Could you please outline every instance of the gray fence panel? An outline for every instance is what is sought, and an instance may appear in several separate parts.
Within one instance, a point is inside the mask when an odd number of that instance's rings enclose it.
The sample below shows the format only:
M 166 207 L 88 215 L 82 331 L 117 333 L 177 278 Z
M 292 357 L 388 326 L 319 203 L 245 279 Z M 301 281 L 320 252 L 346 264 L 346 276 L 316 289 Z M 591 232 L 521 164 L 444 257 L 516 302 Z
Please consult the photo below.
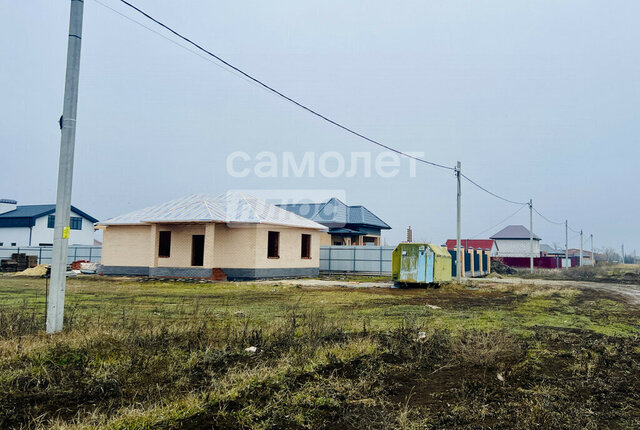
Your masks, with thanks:
M 38 256 L 38 264 L 50 264 L 52 260 L 52 247 L 44 247 L 32 246 L 30 247 L 0 247 L 0 259 L 10 259 L 12 254 L 17 253 L 21 253 L 29 255 L 34 255 Z M 68 247 L 68 251 L 67 264 L 71 264 L 73 261 L 80 260 L 85 260 L 100 264 L 102 250 L 101 246 L 77 246 L 73 245 Z
M 320 270 L 324 272 L 342 272 L 391 273 L 392 257 L 392 252 L 395 247 L 387 246 L 322 246 L 320 250 Z

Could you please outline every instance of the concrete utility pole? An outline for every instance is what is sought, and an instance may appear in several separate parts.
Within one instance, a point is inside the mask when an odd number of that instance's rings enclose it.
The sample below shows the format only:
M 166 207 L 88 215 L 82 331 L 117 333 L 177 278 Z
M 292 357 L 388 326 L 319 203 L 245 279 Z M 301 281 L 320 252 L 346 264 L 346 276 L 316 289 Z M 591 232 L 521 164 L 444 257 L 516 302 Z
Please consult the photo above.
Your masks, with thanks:
M 596 260 L 594 251 L 593 238 L 593 234 L 590 234 L 591 248 L 591 264 L 595 266 Z
M 534 259 L 533 248 L 534 250 L 533 243 L 533 211 L 532 200 L 531 198 L 529 203 L 530 213 L 530 272 L 533 273 L 534 271 Z
M 581 228 L 580 235 L 580 245 L 579 264 L 581 268 L 583 265 L 583 232 Z
M 458 283 L 461 283 L 462 279 L 462 264 L 461 241 L 461 162 L 457 161 L 455 172 L 457 179 L 457 223 L 456 256 L 456 278 Z
M 621 247 L 621 254 L 622 264 L 626 263 L 625 262 L 625 259 L 624 244 L 622 244 Z
M 61 130 L 61 138 L 56 205 L 54 230 L 53 255 L 51 270 L 51 280 L 49 290 L 46 323 L 46 333 L 62 332 L 65 295 L 68 242 L 70 229 L 69 224 L 72 187 L 78 89 L 83 15 L 83 0 L 71 0 L 65 87 L 63 110 L 63 115 L 60 122 Z
M 566 268 L 569 268 L 569 264 L 568 247 L 568 220 L 565 220 L 565 237 L 566 235 L 565 244 L 565 256 Z

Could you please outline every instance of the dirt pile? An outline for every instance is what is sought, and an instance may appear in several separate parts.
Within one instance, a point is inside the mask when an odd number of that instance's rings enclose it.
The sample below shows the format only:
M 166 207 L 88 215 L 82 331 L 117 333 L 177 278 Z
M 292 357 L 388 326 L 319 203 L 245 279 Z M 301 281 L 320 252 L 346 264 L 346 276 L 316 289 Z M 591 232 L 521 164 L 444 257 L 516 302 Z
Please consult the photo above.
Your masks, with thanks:
M 26 269 L 22 271 L 13 273 L 12 275 L 15 276 L 27 276 L 40 277 L 45 275 L 46 274 L 48 265 L 41 264 L 34 267 Z
M 509 275 L 516 274 L 516 270 L 500 261 L 501 260 L 492 260 L 491 263 L 491 271 L 498 274 L 503 275 Z

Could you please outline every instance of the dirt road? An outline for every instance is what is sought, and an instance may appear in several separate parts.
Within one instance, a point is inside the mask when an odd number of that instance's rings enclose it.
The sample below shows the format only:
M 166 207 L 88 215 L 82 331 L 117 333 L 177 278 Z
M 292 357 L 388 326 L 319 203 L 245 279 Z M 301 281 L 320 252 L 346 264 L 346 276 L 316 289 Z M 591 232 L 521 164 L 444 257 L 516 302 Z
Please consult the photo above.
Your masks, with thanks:
M 509 278 L 497 279 L 499 278 L 474 278 L 471 283 L 483 284 L 492 283 L 518 285 L 518 284 L 531 285 L 561 286 L 594 289 L 606 292 L 624 297 L 629 303 L 640 306 L 640 285 L 634 285 L 613 283 L 595 282 L 557 280 L 531 279 Z
M 271 280 L 261 281 L 258 283 L 286 285 L 298 285 L 308 287 L 338 287 L 361 288 L 389 288 L 393 287 L 393 282 L 363 282 L 357 281 L 335 280 L 325 280 L 302 278 L 304 279 L 295 279 Z
M 635 285 L 612 283 L 596 282 L 553 280 L 510 278 L 475 278 L 467 282 L 471 285 L 494 284 L 526 285 L 559 286 L 594 289 L 606 292 L 623 297 L 626 301 L 636 306 L 640 306 L 640 285 Z M 260 282 L 264 283 L 286 285 L 298 285 L 308 287 L 337 287 L 360 288 L 392 288 L 393 282 L 367 282 L 336 280 L 328 280 L 306 279 L 287 279 L 275 281 L 271 280 Z

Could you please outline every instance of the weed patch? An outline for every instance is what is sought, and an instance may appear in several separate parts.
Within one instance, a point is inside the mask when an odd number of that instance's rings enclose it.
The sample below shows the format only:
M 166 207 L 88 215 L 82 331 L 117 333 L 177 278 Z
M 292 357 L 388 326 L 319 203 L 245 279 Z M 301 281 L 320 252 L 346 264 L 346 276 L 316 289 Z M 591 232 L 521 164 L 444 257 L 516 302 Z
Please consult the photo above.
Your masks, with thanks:
M 467 288 L 456 285 L 426 290 L 367 290 L 243 284 L 202 284 L 130 280 L 109 283 L 103 279 L 70 280 L 65 332 L 51 337 L 43 333 L 43 293 L 33 281 L 0 278 L 0 428 L 229 429 L 550 428 L 637 428 L 640 424 L 640 361 L 638 311 L 601 292 L 529 286 Z

